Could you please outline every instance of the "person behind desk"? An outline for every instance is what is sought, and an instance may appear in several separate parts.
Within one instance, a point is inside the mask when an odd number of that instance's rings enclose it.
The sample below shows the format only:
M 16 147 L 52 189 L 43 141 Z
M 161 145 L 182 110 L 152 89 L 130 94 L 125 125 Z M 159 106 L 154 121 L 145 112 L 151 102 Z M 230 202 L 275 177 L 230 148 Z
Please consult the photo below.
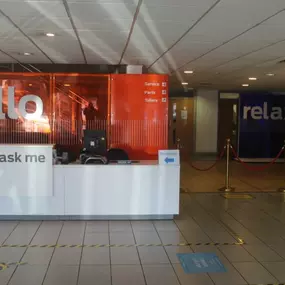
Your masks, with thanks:
M 83 110 L 83 114 L 85 115 L 86 123 L 86 129 L 92 129 L 92 125 L 94 125 L 95 119 L 98 118 L 98 111 L 94 106 L 92 102 L 89 102 L 88 106 Z

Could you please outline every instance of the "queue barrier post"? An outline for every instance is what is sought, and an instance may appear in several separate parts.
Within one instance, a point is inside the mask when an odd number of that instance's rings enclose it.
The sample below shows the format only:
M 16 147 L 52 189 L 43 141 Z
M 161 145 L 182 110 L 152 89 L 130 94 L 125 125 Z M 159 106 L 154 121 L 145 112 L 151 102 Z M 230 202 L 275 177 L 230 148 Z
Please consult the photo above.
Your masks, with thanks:
M 226 142 L 226 171 L 225 182 L 225 186 L 219 189 L 219 191 L 224 192 L 233 192 L 234 190 L 234 189 L 230 184 L 230 153 L 231 143 L 230 139 L 227 139 Z
M 285 193 L 285 187 L 280 187 L 282 188 L 278 188 L 277 191 L 277 192 L 284 193 Z M 284 164 L 285 162 L 285 151 L 284 153 Z M 283 148 L 285 145 L 285 141 L 284 139 L 284 143 Z

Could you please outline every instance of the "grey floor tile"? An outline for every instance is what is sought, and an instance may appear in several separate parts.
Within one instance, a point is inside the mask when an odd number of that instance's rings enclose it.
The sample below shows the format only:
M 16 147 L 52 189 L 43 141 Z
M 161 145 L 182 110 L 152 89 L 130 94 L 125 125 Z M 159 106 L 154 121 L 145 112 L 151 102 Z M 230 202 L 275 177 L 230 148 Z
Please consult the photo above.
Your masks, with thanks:
M 89 221 L 91 222 L 87 222 L 86 231 L 86 233 L 108 233 L 109 231 L 109 222 L 107 221 Z
M 274 251 L 270 248 L 264 245 L 245 245 L 244 248 L 253 256 L 259 261 L 261 262 L 272 261 L 283 261 L 281 257 Z
M 280 283 L 285 283 L 285 262 L 266 262 L 261 264 L 277 279 Z
M 167 246 L 165 247 L 164 247 L 167 254 L 171 262 L 171 263 L 175 264 L 176 263 L 180 263 L 179 258 L 178 260 L 177 254 L 182 253 L 193 253 L 192 249 L 188 246 Z
M 277 279 L 272 276 L 260 263 L 254 262 L 247 262 L 245 263 L 233 263 L 234 266 L 240 273 L 249 284 L 267 284 L 276 283 Z
M 28 248 L 24 256 L 22 261 L 25 262 L 26 262 L 31 265 L 48 265 L 52 256 L 54 249 L 52 248 Z
M 59 221 L 55 222 L 43 222 L 37 232 L 33 239 L 32 238 L 31 244 L 37 244 L 41 245 L 48 244 L 54 244 L 57 242 L 60 232 L 62 228 L 63 222 Z
M 214 246 L 210 246 L 202 245 L 200 246 L 191 246 L 191 247 L 195 253 L 215 253 L 220 259 L 224 260 L 226 259 L 222 252 L 220 251 L 218 247 Z
M 128 233 L 118 232 L 111 232 L 110 235 L 110 240 L 111 244 L 120 245 L 131 245 L 135 244 L 135 241 L 133 233 L 129 232 Z
M 134 232 L 142 232 L 147 231 L 147 232 L 151 231 L 155 231 L 155 228 L 152 221 L 132 221 L 131 224 Z
M 110 266 L 101 266 L 103 265 L 97 266 L 82 266 L 81 264 L 79 276 L 78 285 L 111 285 L 111 279 Z
M 283 242 L 281 243 L 270 243 L 270 247 L 276 252 L 284 259 L 285 259 L 285 243 Z
M 13 266 L 10 267 L 2 271 L 0 271 L 0 285 L 7 285 L 13 274 L 16 268 Z
M 117 248 L 111 248 L 111 264 L 114 265 L 135 265 L 140 264 L 140 262 L 137 250 L 135 247 L 123 248 L 125 247 L 119 247 Z
M 84 230 L 87 225 L 88 224 L 84 221 L 64 221 L 64 225 L 63 230 L 69 230 L 84 231 Z
M 112 232 L 132 232 L 132 230 L 131 223 L 128 221 L 110 221 L 109 224 L 109 231 Z
M 175 273 L 171 265 L 164 265 L 160 264 L 158 265 L 143 265 L 143 268 L 147 284 L 148 285 L 155 285 L 159 284 L 168 285 L 179 285 L 179 282 Z
M 5 244 L 29 244 L 36 233 L 41 223 L 42 222 L 20 222 L 18 225 L 5 242 Z
M 200 228 L 198 224 L 191 218 L 190 218 L 186 220 L 175 220 L 175 222 L 178 227 L 180 231 L 190 232 L 192 231 L 199 230 Z
M 228 284 L 235 285 L 239 285 L 248 284 L 244 278 L 241 275 L 232 265 L 228 264 L 224 264 L 226 268 L 227 272 L 223 273 L 210 273 L 209 275 L 216 285 L 230 285 Z
M 0 224 L 0 244 L 2 244 L 9 236 L 17 226 L 18 222 L 11 222 L 1 221 Z
M 156 231 L 138 231 L 134 232 L 135 239 L 137 244 L 160 244 L 161 242 L 161 241 Z
M 162 231 L 158 233 L 163 244 L 172 244 L 174 245 L 182 243 L 186 243 L 186 241 L 181 233 L 176 231 L 170 231 L 162 232 Z
M 63 228 L 62 228 L 60 236 L 58 242 L 60 244 L 72 244 L 70 245 L 77 244 L 82 244 L 83 242 L 85 227 L 86 223 L 85 222 L 81 222 L 69 221 L 68 222 L 64 222 Z
M 51 265 L 55 266 L 56 265 L 79 265 L 80 261 L 81 253 L 82 249 L 80 248 L 56 248 L 53 255 L 51 262 Z
M 220 232 L 207 232 L 207 234 L 210 238 L 212 240 L 215 242 L 224 243 L 234 243 L 238 241 L 231 235 L 227 232 L 223 231 Z
M 110 264 L 110 248 L 84 248 L 83 251 L 82 257 L 81 264 L 86 265 L 106 265 Z
M 43 265 L 21 265 L 23 266 L 18 266 L 9 283 L 9 285 L 24 285 L 22 284 L 37 285 L 42 284 L 45 274 L 46 274 L 47 266 Z
M 191 285 L 189 284 L 198 285 L 214 285 L 213 281 L 210 278 L 207 274 L 186 274 L 180 264 L 174 264 L 174 269 L 177 275 L 181 285 Z
M 63 233 L 62 231 L 58 240 L 58 244 L 65 245 L 74 245 L 83 244 L 84 234 L 84 232 L 70 231 L 64 231 Z
M 230 262 L 251 262 L 255 261 L 255 258 L 246 251 L 243 247 L 239 246 L 220 246 L 219 249 L 227 258 Z
M 163 247 L 139 247 L 138 250 L 142 264 L 165 264 L 170 263 L 170 262 L 166 253 Z
M 200 230 L 196 230 L 198 231 L 192 231 L 182 232 L 183 235 L 187 241 L 187 242 L 192 243 L 204 243 L 211 242 L 211 240 L 205 233 Z
M 19 262 L 23 256 L 26 250 L 26 248 L 0 248 L 0 258 L 1 262 L 7 263 L 8 262 Z
M 125 284 L 132 285 L 145 285 L 145 282 L 141 265 L 113 265 L 112 268 L 112 285 L 127 285 Z
M 156 221 L 155 220 L 154 225 L 158 232 L 162 231 L 179 231 L 179 228 L 177 226 L 174 221 Z
M 85 236 L 84 240 L 84 244 L 88 245 L 97 244 L 109 244 L 109 235 L 110 234 L 101 232 L 97 232 L 95 233 L 86 233 Z
M 64 284 L 72 285 L 76 285 L 77 281 L 78 273 L 79 266 L 62 266 L 55 265 L 57 266 L 50 266 L 44 281 L 43 285 L 66 285 Z

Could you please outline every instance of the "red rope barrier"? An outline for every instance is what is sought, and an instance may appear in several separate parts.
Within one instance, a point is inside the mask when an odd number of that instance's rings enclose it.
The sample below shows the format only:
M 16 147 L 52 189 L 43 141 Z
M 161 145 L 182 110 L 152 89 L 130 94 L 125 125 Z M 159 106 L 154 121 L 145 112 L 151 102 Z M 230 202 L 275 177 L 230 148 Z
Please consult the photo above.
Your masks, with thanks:
M 225 146 L 224 148 L 221 152 L 219 157 L 217 157 L 216 162 L 215 160 L 214 164 L 207 168 L 203 169 L 199 168 L 195 166 L 191 163 L 190 166 L 194 169 L 198 171 L 208 171 L 215 167 L 217 163 L 221 160 L 224 155 L 225 151 Z
M 239 158 L 235 149 L 234 149 L 232 145 L 231 147 L 233 154 L 238 161 L 247 169 L 251 171 L 263 171 L 265 170 L 275 163 L 280 157 L 284 150 L 284 146 L 282 147 L 280 151 L 274 159 L 268 163 L 264 165 L 260 166 L 251 166 L 247 164 L 247 163 L 243 161 Z

